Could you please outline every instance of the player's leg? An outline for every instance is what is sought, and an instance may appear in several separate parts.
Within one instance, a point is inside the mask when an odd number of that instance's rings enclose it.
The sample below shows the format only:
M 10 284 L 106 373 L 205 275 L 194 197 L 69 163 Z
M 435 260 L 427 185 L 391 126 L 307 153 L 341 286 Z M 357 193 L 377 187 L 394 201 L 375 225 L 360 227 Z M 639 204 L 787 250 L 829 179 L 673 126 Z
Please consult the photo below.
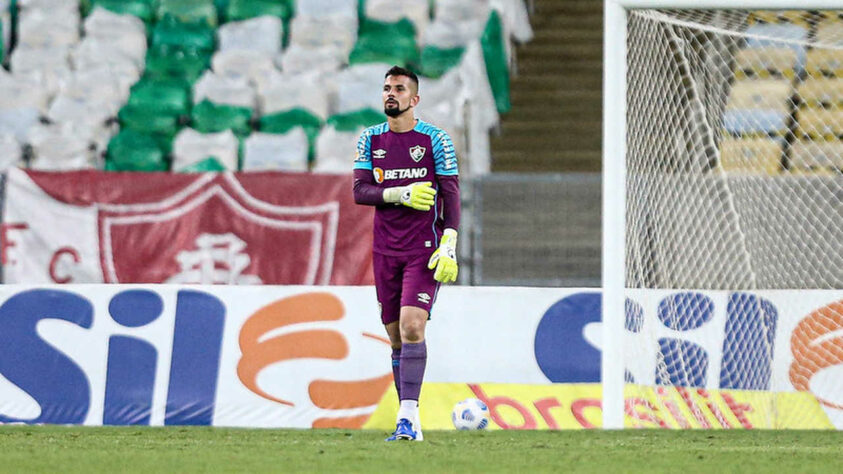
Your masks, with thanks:
M 427 359 L 427 351 L 425 337 L 426 326 L 438 286 L 437 282 L 433 279 L 433 271 L 429 270 L 424 255 L 410 259 L 404 270 L 403 288 L 401 300 L 400 323 L 399 323 L 402 345 L 400 367 L 401 389 L 401 402 L 398 415 L 399 424 L 402 419 L 409 420 L 414 434 L 411 439 L 422 440 L 418 403 L 420 395 Z
M 373 260 L 376 293 L 382 321 L 391 344 L 392 352 L 392 364 L 395 387 L 400 401 L 400 374 L 399 369 L 401 349 L 401 342 L 399 322 L 400 312 L 400 301 L 402 286 L 402 272 L 403 262 L 396 258 L 374 253 Z
M 384 325 L 389 338 L 392 350 L 392 366 L 395 389 L 398 397 L 399 402 L 401 398 L 400 387 L 400 359 L 402 343 L 400 333 L 399 321 L 396 320 Z M 396 306 L 401 303 L 397 301 Z

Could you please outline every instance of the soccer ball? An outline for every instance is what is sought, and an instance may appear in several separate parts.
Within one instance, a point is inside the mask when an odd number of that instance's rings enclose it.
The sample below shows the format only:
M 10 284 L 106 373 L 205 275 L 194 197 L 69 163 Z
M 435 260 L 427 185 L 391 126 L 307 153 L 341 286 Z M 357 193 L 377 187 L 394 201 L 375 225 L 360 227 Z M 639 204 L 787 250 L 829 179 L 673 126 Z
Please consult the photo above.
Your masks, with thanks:
M 489 424 L 489 414 L 488 407 L 481 401 L 475 398 L 470 398 L 459 402 L 455 405 L 452 414 L 452 421 L 456 429 L 461 430 L 482 430 L 487 428 Z

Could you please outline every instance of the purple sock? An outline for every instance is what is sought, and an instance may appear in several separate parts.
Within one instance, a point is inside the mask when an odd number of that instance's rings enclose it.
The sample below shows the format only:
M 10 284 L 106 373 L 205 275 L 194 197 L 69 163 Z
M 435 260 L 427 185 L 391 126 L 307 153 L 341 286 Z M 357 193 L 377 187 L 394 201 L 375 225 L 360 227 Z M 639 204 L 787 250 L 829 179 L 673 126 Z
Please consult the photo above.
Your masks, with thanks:
M 427 355 L 426 350 L 426 344 L 424 341 L 420 343 L 403 343 L 400 358 L 400 400 L 418 400 L 424 375 Z
M 401 382 L 400 373 L 400 361 L 401 349 L 396 349 L 392 348 L 392 367 L 394 382 L 399 401 L 401 400 L 400 393 L 400 380 Z

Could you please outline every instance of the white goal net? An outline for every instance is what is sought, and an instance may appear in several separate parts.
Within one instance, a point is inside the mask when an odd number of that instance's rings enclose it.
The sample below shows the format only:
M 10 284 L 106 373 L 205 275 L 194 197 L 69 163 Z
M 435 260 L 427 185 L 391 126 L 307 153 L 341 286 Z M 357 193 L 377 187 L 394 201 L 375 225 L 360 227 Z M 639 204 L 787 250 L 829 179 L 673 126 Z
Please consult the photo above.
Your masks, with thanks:
M 625 426 L 688 428 L 843 428 L 843 242 L 843 11 L 659 10 L 627 10 L 626 87 L 625 269 L 626 321 L 623 345 Z

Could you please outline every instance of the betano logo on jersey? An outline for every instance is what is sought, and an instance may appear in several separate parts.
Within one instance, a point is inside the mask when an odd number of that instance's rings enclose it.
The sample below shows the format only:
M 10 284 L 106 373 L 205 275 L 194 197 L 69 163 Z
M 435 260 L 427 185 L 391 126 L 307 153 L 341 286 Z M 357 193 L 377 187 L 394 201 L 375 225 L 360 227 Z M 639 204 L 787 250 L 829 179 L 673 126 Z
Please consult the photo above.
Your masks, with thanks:
M 427 168 L 409 168 L 389 169 L 385 170 L 376 166 L 373 170 L 373 174 L 376 182 L 381 183 L 388 180 L 407 179 L 425 178 L 428 172 Z

